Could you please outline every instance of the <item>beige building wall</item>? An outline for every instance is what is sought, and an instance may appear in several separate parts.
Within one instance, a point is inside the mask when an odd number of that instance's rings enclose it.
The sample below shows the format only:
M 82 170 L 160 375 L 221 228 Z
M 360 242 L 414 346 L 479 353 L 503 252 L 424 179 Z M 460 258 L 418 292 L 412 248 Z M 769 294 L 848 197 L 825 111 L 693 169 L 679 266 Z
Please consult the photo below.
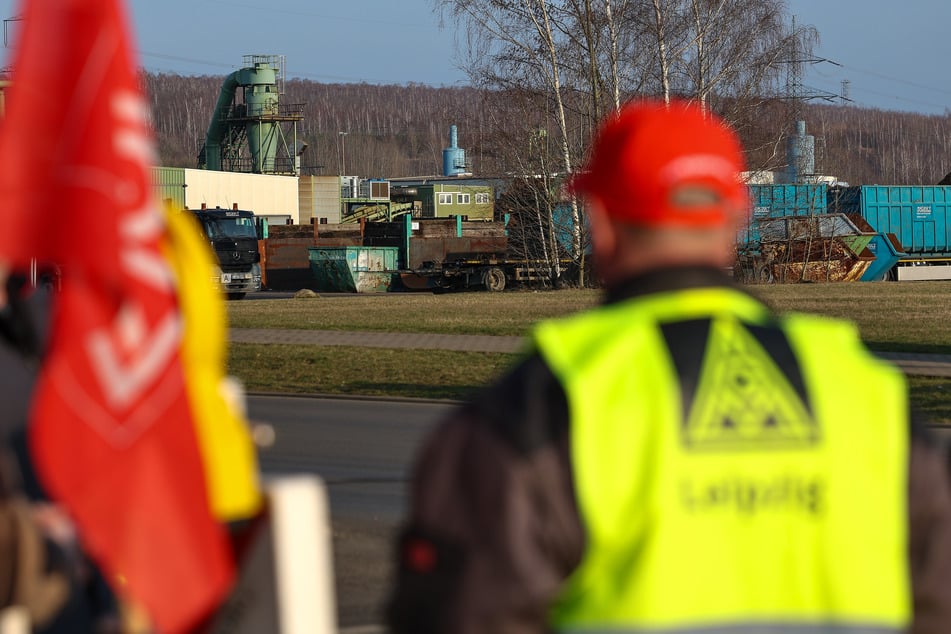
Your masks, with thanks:
M 272 224 L 279 223 L 286 218 L 292 224 L 300 224 L 299 207 L 298 178 L 293 176 L 265 175 L 194 169 L 184 169 L 185 179 L 185 206 L 191 209 L 200 209 L 203 203 L 206 207 L 238 208 L 254 212 L 256 216 L 268 217 Z

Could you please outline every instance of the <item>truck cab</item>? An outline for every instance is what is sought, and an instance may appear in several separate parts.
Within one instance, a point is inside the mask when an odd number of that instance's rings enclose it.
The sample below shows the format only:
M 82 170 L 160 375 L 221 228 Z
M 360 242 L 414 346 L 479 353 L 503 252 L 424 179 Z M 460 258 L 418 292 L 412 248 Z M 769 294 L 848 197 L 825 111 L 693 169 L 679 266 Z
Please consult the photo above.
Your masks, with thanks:
M 216 207 L 192 211 L 202 227 L 203 232 L 215 253 L 218 263 L 216 279 L 229 299 L 241 299 L 249 292 L 255 292 L 261 289 L 261 269 L 255 218 L 252 211 Z

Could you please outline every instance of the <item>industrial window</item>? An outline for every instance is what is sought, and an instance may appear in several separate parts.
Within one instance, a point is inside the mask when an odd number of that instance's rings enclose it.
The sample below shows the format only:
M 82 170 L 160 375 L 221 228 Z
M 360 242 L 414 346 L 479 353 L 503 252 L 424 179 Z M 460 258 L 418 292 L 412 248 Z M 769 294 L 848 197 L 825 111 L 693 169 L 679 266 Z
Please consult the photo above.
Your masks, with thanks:
M 475 194 L 475 204 L 489 204 L 490 201 L 489 194 L 485 192 L 480 192 Z
M 456 195 L 456 203 L 461 205 L 466 204 L 470 204 L 470 194 L 466 193 L 461 193 Z
M 438 193 L 438 203 L 441 205 L 451 205 L 453 196 L 451 193 Z

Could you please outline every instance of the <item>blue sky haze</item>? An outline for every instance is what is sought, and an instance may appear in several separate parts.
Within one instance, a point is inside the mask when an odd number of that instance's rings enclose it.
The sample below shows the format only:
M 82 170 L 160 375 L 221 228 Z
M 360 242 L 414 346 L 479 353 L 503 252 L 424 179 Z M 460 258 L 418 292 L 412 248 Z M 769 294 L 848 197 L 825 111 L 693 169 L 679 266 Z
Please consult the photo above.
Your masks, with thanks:
M 452 25 L 442 25 L 429 0 L 349 0 L 336 2 L 303 0 L 130 0 L 129 5 L 142 65 L 152 72 L 223 75 L 240 66 L 247 54 L 284 54 L 288 76 L 329 83 L 421 83 L 439 86 L 464 85 L 466 75 L 457 67 Z M 803 84 L 815 92 L 840 94 L 843 80 L 847 80 L 854 105 L 943 115 L 951 106 L 951 85 L 946 68 L 951 57 L 951 38 L 946 34 L 951 23 L 951 2 L 944 0 L 787 0 L 787 8 L 800 24 L 812 24 L 819 30 L 821 42 L 814 55 L 830 61 L 806 65 Z M 0 18 L 15 18 L 21 0 L 0 0 Z

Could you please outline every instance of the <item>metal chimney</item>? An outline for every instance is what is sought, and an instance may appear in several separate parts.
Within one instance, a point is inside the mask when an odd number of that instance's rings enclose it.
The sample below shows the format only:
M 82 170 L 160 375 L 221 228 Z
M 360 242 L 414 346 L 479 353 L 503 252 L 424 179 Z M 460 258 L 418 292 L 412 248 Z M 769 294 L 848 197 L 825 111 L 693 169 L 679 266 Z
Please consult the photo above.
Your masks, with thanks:
M 465 150 L 458 147 L 457 134 L 457 126 L 454 124 L 450 126 L 450 147 L 443 149 L 443 176 L 457 176 L 467 173 L 467 169 L 465 155 Z

